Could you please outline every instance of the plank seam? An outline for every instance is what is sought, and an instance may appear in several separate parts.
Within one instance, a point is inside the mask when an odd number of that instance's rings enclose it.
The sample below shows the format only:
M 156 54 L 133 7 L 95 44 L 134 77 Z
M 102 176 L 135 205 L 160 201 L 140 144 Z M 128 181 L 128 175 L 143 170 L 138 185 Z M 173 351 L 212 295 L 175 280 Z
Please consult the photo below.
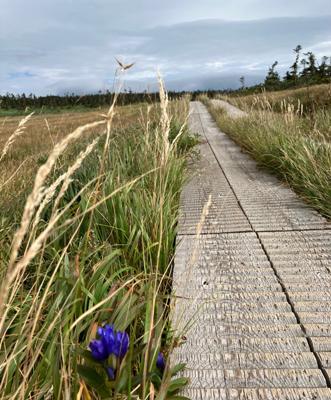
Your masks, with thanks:
M 313 229 L 297 229 L 275 230 L 255 230 L 252 232 L 265 233 L 285 233 L 285 234 L 289 232 L 304 232 L 302 233 L 309 232 L 327 232 L 331 231 L 331 227 L 329 228 Z M 242 230 L 240 231 L 225 231 L 207 232 L 203 232 L 199 235 L 203 236 L 207 236 L 212 234 L 216 235 L 237 234 L 250 233 L 253 231 L 249 230 Z M 181 232 L 176 235 L 179 236 L 196 236 L 196 233 L 194 233 L 190 232 L 186 233 Z M 245 217 L 247 218 L 247 216 L 245 213 Z

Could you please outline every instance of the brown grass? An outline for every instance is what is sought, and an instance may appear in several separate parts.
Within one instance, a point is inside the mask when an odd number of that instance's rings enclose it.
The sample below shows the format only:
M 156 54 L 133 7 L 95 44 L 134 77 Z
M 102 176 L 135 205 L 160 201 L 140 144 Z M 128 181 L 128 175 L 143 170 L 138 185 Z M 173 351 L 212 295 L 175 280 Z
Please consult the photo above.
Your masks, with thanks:
M 0 162 L 0 188 L 1 192 L 0 201 L 0 208 L 5 212 L 14 212 L 16 208 L 20 209 L 26 198 L 27 194 L 31 189 L 36 172 L 40 166 L 45 162 L 49 153 L 59 141 L 79 126 L 90 123 L 102 118 L 100 115 L 107 113 L 108 109 L 93 111 L 43 115 L 34 115 L 25 125 L 25 130 L 16 139 L 14 146 L 8 149 L 7 153 Z M 142 105 L 128 106 L 118 107 L 113 123 L 114 129 L 121 129 L 130 126 L 137 121 L 141 111 Z M 0 119 L 0 155 L 8 140 L 13 134 L 18 127 L 22 117 L 4 117 Z M 96 132 L 101 129 L 97 127 L 93 130 Z
M 246 111 L 260 109 L 264 109 L 266 103 L 270 103 L 270 108 L 274 111 L 283 111 L 282 103 L 292 104 L 296 107 L 302 104 L 304 112 L 315 112 L 322 109 L 331 110 L 331 84 L 322 84 L 320 85 L 309 86 L 295 89 L 289 89 L 280 91 L 268 92 L 264 92 L 247 95 L 243 95 L 239 93 L 227 97 L 227 100 L 233 104 L 238 106 Z

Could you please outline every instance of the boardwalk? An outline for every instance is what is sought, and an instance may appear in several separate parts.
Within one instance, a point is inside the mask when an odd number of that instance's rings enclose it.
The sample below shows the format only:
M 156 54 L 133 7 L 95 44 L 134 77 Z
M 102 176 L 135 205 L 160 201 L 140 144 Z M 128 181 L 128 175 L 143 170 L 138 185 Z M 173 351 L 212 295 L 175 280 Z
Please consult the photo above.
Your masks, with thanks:
M 184 344 L 175 350 L 175 362 L 187 362 L 187 369 L 184 374 L 192 380 L 184 394 L 193 399 L 260 400 L 322 400 L 331 399 L 331 228 L 327 221 L 306 205 L 288 188 L 274 177 L 258 169 L 254 161 L 217 128 L 207 110 L 201 103 L 193 102 L 191 108 L 190 129 L 201 134 L 200 157 L 194 166 L 195 172 L 182 193 L 178 242 L 174 274 L 175 293 L 178 297 L 174 318 L 182 327 L 194 317 L 194 323 L 184 339 Z M 204 222 L 201 226 L 201 213 L 211 194 L 211 202 Z M 200 222 L 201 235 L 197 238 L 196 229 Z

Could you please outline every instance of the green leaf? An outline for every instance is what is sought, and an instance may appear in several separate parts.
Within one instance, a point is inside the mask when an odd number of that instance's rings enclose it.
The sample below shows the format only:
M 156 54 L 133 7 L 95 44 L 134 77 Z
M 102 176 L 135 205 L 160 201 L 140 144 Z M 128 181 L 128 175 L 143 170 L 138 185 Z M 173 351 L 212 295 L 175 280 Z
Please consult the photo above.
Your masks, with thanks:
M 188 378 L 182 377 L 180 378 L 178 378 L 171 381 L 168 388 L 168 393 L 173 393 L 181 389 L 188 384 L 189 380 Z
M 127 366 L 126 368 L 122 369 L 120 375 L 120 376 L 116 383 L 116 391 L 120 393 L 122 393 L 127 386 L 128 385 L 129 373 Z
M 184 369 L 186 365 L 186 363 L 180 363 L 176 365 L 170 370 L 171 376 L 175 376 L 176 374 Z
M 162 380 L 159 374 L 155 373 L 151 373 L 150 375 L 150 379 L 157 388 L 159 388 L 161 386 Z
M 84 379 L 87 384 L 97 391 L 98 394 L 103 398 L 108 398 L 112 395 L 111 394 L 107 388 L 105 378 L 97 372 L 92 368 L 85 365 L 78 365 L 77 369 L 80 376 Z

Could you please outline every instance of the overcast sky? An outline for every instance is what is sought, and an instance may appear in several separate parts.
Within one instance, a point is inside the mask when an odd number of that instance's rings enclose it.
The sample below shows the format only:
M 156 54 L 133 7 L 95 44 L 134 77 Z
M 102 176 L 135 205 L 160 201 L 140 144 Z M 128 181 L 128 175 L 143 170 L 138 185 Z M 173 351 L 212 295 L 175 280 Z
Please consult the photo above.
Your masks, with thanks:
M 293 60 L 292 48 L 301 43 L 305 50 L 312 50 L 319 56 L 324 55 L 331 56 L 331 0 L 325 0 L 166 0 L 28 0 L 0 0 L 0 92 L 21 92 L 41 94 L 75 91 L 80 93 L 112 89 L 116 65 L 115 56 L 127 63 L 136 62 L 135 66 L 126 73 L 125 88 L 135 90 L 154 89 L 156 72 L 159 67 L 169 89 L 199 89 L 233 87 L 239 84 L 239 76 L 245 75 L 247 83 L 254 83 L 262 79 L 271 63 L 278 59 L 282 73 Z

